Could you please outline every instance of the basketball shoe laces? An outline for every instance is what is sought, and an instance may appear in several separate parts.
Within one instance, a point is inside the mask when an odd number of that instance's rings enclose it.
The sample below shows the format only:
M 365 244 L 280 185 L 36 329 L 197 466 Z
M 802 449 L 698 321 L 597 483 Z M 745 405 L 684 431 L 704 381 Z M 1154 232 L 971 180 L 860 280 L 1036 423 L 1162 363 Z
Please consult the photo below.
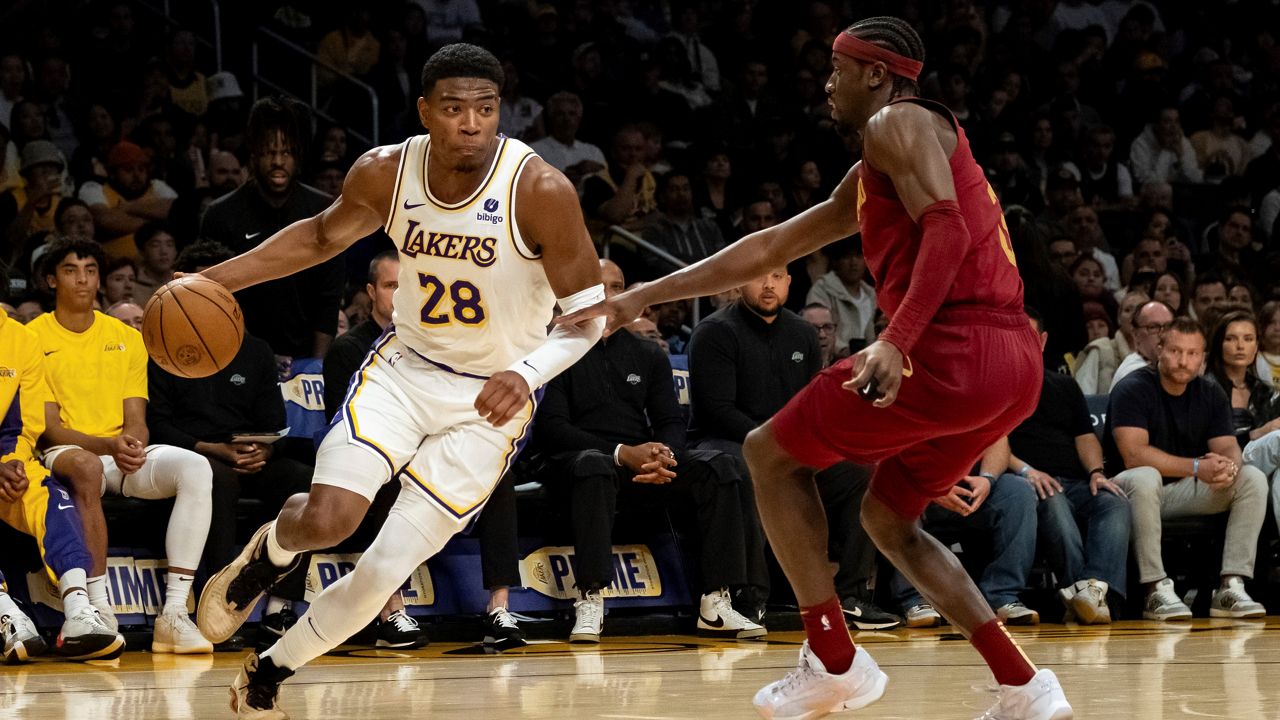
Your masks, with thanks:
M 393 625 L 397 632 L 407 633 L 412 632 L 417 629 L 417 624 L 403 611 L 397 611 L 388 616 L 388 621 Z
M 785 676 L 779 685 L 775 688 L 775 693 L 789 694 L 794 691 L 801 692 L 820 679 L 815 668 L 809 662 L 808 652 L 801 652 L 799 665 Z
M 506 608 L 496 608 L 493 614 L 493 622 L 495 626 L 505 629 L 518 629 L 518 625 L 511 616 Z
M 724 619 L 727 626 L 740 629 L 748 626 L 754 624 L 753 622 L 733 608 L 730 596 L 727 590 L 722 590 L 714 594 L 712 601 L 712 605 L 716 610 L 720 618 Z
M 275 707 L 280 684 L 293 675 L 293 671 L 275 666 L 273 662 L 269 662 L 268 667 L 264 669 L 261 664 L 261 658 L 255 658 L 254 667 L 248 674 L 248 684 L 246 688 L 246 701 L 251 708 L 258 710 L 268 710 Z

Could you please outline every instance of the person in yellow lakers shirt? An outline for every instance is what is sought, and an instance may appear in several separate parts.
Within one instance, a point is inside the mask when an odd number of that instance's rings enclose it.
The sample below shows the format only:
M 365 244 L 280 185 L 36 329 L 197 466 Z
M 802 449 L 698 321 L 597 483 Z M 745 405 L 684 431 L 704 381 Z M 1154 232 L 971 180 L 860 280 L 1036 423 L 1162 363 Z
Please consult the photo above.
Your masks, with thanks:
M 149 444 L 145 415 L 147 396 L 147 356 L 140 332 L 93 309 L 105 259 L 100 245 L 90 241 L 62 239 L 53 244 L 43 259 L 46 280 L 55 293 L 55 309 L 27 325 L 39 338 L 53 399 L 45 404 L 44 465 L 58 475 L 73 477 L 73 494 L 82 507 L 98 506 L 102 492 L 146 499 L 176 498 L 166 534 L 166 550 L 169 566 L 164 609 L 156 621 L 152 652 L 199 653 L 212 651 L 212 646 L 187 615 L 186 604 L 210 526 L 212 470 L 204 456 L 174 446 Z M 105 570 L 106 530 L 90 522 L 86 535 L 96 570 Z M 84 483 L 70 468 L 85 461 L 85 451 L 97 456 L 103 467 L 100 484 Z
M 88 181 L 79 189 L 79 198 L 87 204 L 92 212 L 99 239 L 110 258 L 125 257 L 138 260 L 138 252 L 132 234 L 148 221 L 161 221 L 167 219 L 177 193 L 161 179 L 151 179 L 151 159 L 143 149 L 132 142 L 122 141 L 111 148 L 107 156 L 108 179 L 106 183 Z
M 73 659 L 102 658 L 117 655 L 124 648 L 124 639 L 106 623 L 90 601 L 86 589 L 87 573 L 91 564 L 78 511 L 67 492 L 35 458 L 35 444 L 45 428 L 44 407 L 51 395 L 44 378 L 43 358 L 34 332 L 0 313 L 0 520 L 36 539 L 49 576 L 58 584 L 66 618 L 54 650 Z M 15 605 L 0 574 L 0 639 L 3 643 L 3 659 L 8 663 L 21 662 L 48 649 L 31 620 Z

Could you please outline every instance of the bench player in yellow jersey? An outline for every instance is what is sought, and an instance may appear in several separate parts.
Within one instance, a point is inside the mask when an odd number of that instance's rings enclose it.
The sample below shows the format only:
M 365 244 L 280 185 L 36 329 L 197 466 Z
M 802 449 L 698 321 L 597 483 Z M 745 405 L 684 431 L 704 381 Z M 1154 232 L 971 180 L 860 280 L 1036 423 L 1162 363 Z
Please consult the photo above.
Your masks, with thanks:
M 100 612 L 91 604 L 86 590 L 87 573 L 92 562 L 85 544 L 81 519 L 68 493 L 35 458 L 35 446 L 45 427 L 44 405 L 51 395 L 44 377 L 43 358 L 36 335 L 28 328 L 0 313 L 0 520 L 16 529 L 35 538 L 49 576 L 58 584 L 66 619 L 54 648 L 57 653 L 76 660 L 112 657 L 124 648 L 124 639 L 104 622 Z M 20 611 L 5 589 L 0 589 L 0 630 L 4 662 L 21 662 L 48 649 L 30 619 Z
M 497 136 L 502 66 L 492 54 L 474 45 L 456 44 L 439 49 L 424 65 L 418 115 L 429 134 L 367 152 L 351 167 L 338 200 L 317 216 L 294 223 L 244 255 L 204 271 L 232 291 L 318 265 L 381 226 L 400 247 L 399 285 L 393 297 L 393 320 L 353 378 L 337 419 L 320 446 L 310 494 L 291 497 L 276 520 L 260 529 L 240 556 L 205 585 L 198 613 L 199 626 L 216 642 L 243 622 L 267 587 L 304 551 L 335 545 L 355 529 L 381 485 L 399 475 L 403 488 L 380 533 L 351 572 L 319 594 L 304 616 L 262 656 L 250 655 L 233 685 L 232 705 L 241 718 L 278 719 L 287 717 L 277 704 L 278 686 L 301 666 L 336 646 L 374 618 L 390 593 L 476 515 L 525 442 L 542 385 L 582 357 L 600 339 L 602 321 L 546 329 L 557 303 L 566 312 L 604 298 L 598 261 L 572 183 L 520 141 Z

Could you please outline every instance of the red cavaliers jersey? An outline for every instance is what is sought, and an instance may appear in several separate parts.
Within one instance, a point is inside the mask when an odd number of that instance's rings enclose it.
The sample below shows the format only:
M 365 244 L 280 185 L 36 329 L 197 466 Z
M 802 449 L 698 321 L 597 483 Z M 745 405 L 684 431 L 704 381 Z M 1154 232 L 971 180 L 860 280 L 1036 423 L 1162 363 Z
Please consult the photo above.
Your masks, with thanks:
M 957 143 L 949 162 L 959 206 L 973 243 L 946 297 L 941 310 L 957 305 L 1020 312 L 1023 308 L 1023 289 L 1004 216 L 996 195 L 973 156 L 966 135 L 949 110 L 937 103 L 917 98 L 902 98 L 892 102 L 913 102 L 945 116 L 957 132 Z M 875 169 L 864 158 L 860 164 L 857 205 L 865 258 L 869 272 L 875 280 L 877 304 L 891 319 L 905 297 L 922 241 L 922 228 L 909 216 L 889 176 Z

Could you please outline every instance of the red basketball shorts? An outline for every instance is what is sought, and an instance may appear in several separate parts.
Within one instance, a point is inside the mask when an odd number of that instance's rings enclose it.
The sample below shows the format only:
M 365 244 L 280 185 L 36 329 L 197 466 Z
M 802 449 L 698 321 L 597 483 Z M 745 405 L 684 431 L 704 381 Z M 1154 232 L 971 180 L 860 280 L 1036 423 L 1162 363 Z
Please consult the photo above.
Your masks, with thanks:
M 946 494 L 972 467 L 987 447 L 1007 434 L 1033 413 L 1040 395 L 1043 365 L 1039 340 L 1024 314 L 965 308 L 946 308 L 925 332 L 909 358 L 896 402 L 887 408 L 878 408 L 841 385 L 852 377 L 852 359 L 845 359 L 820 373 L 769 421 L 775 438 L 784 450 L 806 466 L 823 469 L 844 459 L 859 464 L 878 464 L 869 490 L 903 517 L 918 518 L 931 501 Z

